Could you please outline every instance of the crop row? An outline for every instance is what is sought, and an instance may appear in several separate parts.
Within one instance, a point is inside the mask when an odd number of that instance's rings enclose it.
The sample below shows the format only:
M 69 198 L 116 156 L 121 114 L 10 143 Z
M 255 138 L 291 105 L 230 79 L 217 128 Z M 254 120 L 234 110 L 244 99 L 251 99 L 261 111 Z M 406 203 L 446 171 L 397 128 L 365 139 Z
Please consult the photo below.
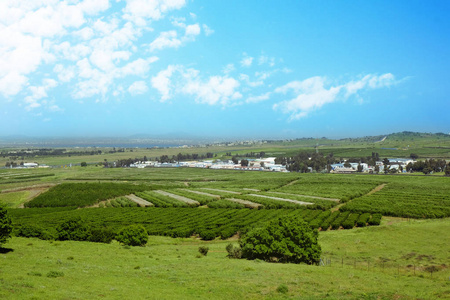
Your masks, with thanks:
M 26 207 L 57 207 L 72 206 L 83 207 L 93 205 L 101 201 L 133 193 L 137 191 L 142 191 L 149 189 L 147 186 L 130 184 L 108 183 L 63 183 L 49 189 L 48 191 L 38 196 L 31 201 L 25 204 Z
M 340 213 L 333 213 L 327 211 L 304 209 L 255 210 L 241 209 L 207 209 L 161 208 L 123 208 L 117 209 L 107 208 L 99 209 L 93 208 L 50 212 L 41 214 L 37 213 L 25 214 L 19 209 L 10 209 L 15 227 L 36 225 L 50 231 L 54 231 L 57 226 L 64 221 L 73 217 L 81 217 L 91 228 L 111 228 L 116 230 L 123 226 L 133 224 L 142 224 L 151 235 L 163 235 L 177 237 L 186 237 L 196 234 L 205 239 L 212 239 L 218 237 L 226 239 L 238 232 L 244 232 L 251 228 L 278 217 L 288 215 L 304 219 L 314 228 L 318 228 L 334 214 L 335 219 L 331 228 L 337 229 L 341 226 L 352 229 L 360 218 L 360 214 Z M 30 209 L 30 212 L 35 211 L 43 209 Z M 339 219 L 339 224 L 334 225 Z

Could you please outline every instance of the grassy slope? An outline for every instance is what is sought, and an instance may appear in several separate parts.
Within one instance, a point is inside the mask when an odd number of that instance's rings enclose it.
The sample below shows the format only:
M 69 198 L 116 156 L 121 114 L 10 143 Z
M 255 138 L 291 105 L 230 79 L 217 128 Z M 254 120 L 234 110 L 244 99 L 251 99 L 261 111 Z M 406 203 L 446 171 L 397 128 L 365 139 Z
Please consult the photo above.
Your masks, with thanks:
M 342 266 L 338 264 L 322 267 L 286 264 L 275 264 L 253 261 L 227 259 L 225 249 L 227 242 L 222 241 L 204 242 L 193 239 L 174 239 L 152 236 L 147 246 L 127 249 L 116 243 L 108 245 L 83 242 L 48 242 L 35 239 L 13 238 L 6 246 L 14 250 L 0 255 L 0 298 L 5 299 L 81 299 L 95 298 L 116 299 L 136 298 L 171 299 L 241 299 L 286 298 L 275 290 L 283 283 L 290 289 L 286 296 L 290 298 L 329 299 L 417 299 L 444 298 L 450 296 L 449 272 L 447 268 L 434 274 L 433 279 L 425 272 L 422 278 L 403 271 L 397 276 L 396 268 L 371 268 L 369 272 L 365 266 Z M 403 255 L 411 251 L 436 257 L 432 263 L 449 265 L 450 259 L 443 249 L 450 244 L 448 233 L 450 229 L 448 219 L 440 220 L 417 221 L 412 223 L 404 222 L 373 228 L 321 233 L 320 240 L 325 256 L 334 259 L 344 255 L 348 260 L 372 257 L 390 257 L 402 265 L 410 262 Z M 207 245 L 211 250 L 206 257 L 196 258 L 199 245 Z M 45 275 L 51 271 L 64 272 L 64 277 L 49 278 Z M 390 224 L 394 219 L 386 219 Z

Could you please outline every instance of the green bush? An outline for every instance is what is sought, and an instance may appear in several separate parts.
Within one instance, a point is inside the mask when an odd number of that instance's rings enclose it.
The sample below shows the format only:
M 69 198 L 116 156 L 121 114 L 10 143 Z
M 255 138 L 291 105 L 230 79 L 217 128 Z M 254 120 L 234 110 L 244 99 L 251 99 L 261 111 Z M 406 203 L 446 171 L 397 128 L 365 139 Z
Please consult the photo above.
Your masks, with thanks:
M 226 246 L 226 250 L 228 254 L 227 257 L 231 258 L 235 258 L 240 259 L 242 256 L 242 251 L 240 247 L 234 247 L 231 243 Z
M 148 234 L 145 228 L 141 225 L 132 225 L 122 228 L 116 236 L 116 240 L 125 245 L 132 246 L 143 246 L 147 243 L 148 239 Z
M 11 219 L 6 208 L 2 205 L 0 203 L 0 247 L 11 237 L 11 233 L 13 228 Z
M 253 229 L 240 239 L 239 243 L 242 250 L 242 257 L 249 259 L 259 259 L 268 261 L 315 264 L 318 264 L 320 260 L 321 248 L 318 242 L 318 231 L 313 229 L 304 221 L 295 217 L 285 216 L 271 221 L 265 227 Z
M 84 241 L 88 240 L 90 236 L 90 232 L 85 222 L 79 217 L 75 217 L 64 222 L 58 226 L 56 230 L 57 230 L 58 240 L 65 240 Z
M 215 239 L 217 235 L 214 231 L 210 230 L 203 230 L 199 232 L 199 236 L 204 240 L 211 240 Z
M 115 236 L 115 232 L 111 229 L 107 228 L 96 228 L 90 230 L 90 234 L 89 239 L 90 242 L 107 243 L 111 243 Z
M 198 250 L 200 254 L 203 254 L 201 255 L 206 256 L 209 250 L 209 248 L 205 246 L 200 246 Z
M 38 238 L 42 240 L 54 240 L 55 238 L 54 234 L 53 234 L 47 230 L 39 226 L 35 225 L 24 225 L 19 228 L 15 234 L 17 236 L 31 238 Z

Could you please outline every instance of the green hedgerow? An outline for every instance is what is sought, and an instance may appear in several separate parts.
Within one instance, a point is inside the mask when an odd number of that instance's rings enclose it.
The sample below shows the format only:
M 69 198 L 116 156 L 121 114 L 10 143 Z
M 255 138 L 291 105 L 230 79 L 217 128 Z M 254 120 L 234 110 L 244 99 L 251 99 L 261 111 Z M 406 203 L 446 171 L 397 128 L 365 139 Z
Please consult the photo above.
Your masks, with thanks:
M 132 225 L 122 228 L 116 236 L 116 240 L 125 245 L 132 246 L 143 246 L 147 243 L 148 239 L 148 234 L 145 228 L 141 225 Z
M 11 237 L 11 233 L 13 228 L 11 219 L 6 208 L 2 205 L 0 205 L 0 247 Z

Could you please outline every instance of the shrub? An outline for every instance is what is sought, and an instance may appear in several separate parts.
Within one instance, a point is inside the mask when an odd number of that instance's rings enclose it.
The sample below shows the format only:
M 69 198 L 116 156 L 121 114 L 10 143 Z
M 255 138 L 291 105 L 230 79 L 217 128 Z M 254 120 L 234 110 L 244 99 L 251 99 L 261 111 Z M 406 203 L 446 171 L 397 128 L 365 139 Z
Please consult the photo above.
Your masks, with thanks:
M 115 236 L 115 232 L 112 230 L 108 228 L 96 228 L 90 230 L 90 235 L 89 240 L 90 242 L 109 243 L 113 240 Z
M 35 225 L 24 225 L 20 227 L 16 233 L 16 236 L 31 238 L 38 238 L 42 240 L 54 240 L 55 238 L 54 234 L 53 234 L 45 229 Z
M 11 233 L 13 228 L 11 219 L 8 213 L 8 212 L 4 206 L 0 204 L 0 247 L 11 237 Z
M 203 230 L 199 232 L 199 236 L 204 240 L 211 240 L 215 239 L 217 235 L 216 234 L 214 231 L 210 230 Z
M 206 256 L 209 250 L 209 248 L 205 246 L 200 246 L 198 250 L 200 254 L 203 254 L 201 255 Z
M 260 259 L 270 261 L 299 263 L 318 264 L 320 260 L 321 248 L 318 242 L 318 231 L 313 229 L 302 219 L 286 216 L 271 221 L 265 227 L 253 229 L 240 239 L 240 244 L 242 251 L 242 257 L 249 259 Z
M 68 220 L 59 225 L 57 229 L 58 240 L 65 240 L 84 241 L 88 240 L 90 236 L 90 232 L 85 222 L 80 217 L 76 217 Z
M 46 276 L 50 278 L 52 278 L 63 277 L 64 275 L 64 273 L 59 271 L 51 271 L 49 272 L 48 272 Z
M 235 258 L 240 259 L 242 256 L 242 251 L 240 247 L 234 247 L 231 243 L 226 246 L 226 250 L 228 253 L 227 257 L 231 258 Z
M 143 246 L 147 243 L 148 239 L 148 234 L 145 228 L 141 225 L 132 225 L 122 228 L 116 236 L 116 240 L 125 245 L 132 246 Z

